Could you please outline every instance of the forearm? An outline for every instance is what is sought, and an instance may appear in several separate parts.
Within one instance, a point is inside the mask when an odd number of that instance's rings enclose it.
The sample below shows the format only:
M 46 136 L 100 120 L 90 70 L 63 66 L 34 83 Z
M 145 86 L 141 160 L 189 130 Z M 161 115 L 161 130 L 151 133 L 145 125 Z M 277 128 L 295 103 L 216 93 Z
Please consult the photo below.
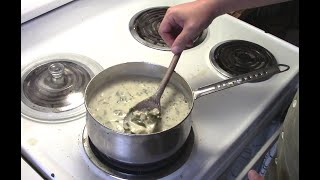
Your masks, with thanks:
M 196 0 L 205 4 L 210 9 L 211 15 L 212 17 L 216 17 L 223 14 L 228 13 L 239 10 L 248 9 L 258 7 L 260 7 L 273 4 L 285 2 L 291 0 Z

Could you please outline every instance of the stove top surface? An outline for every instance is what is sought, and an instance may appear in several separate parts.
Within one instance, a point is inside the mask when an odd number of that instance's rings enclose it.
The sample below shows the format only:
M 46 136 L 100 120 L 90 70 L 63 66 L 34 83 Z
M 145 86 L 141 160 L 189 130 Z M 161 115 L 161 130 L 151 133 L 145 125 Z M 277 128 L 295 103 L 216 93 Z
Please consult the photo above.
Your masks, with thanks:
M 213 66 L 209 56 L 212 48 L 218 44 L 230 40 L 245 40 L 259 45 L 269 51 L 278 63 L 289 65 L 290 69 L 283 73 L 275 75 L 268 80 L 257 83 L 248 83 L 208 95 L 195 101 L 194 108 L 191 116 L 193 124 L 194 142 L 191 153 L 187 160 L 180 168 L 164 177 L 162 179 L 192 179 L 215 178 L 221 173 L 249 139 L 263 127 L 264 122 L 269 120 L 280 106 L 285 95 L 292 89 L 292 83 L 298 78 L 299 66 L 299 49 L 292 45 L 228 15 L 224 15 L 215 19 L 208 28 L 206 36 L 203 41 L 196 46 L 184 51 L 177 66 L 175 71 L 188 81 L 192 89 L 196 90 L 197 88 L 229 78 Z M 25 23 L 21 27 L 21 69 L 31 65 L 39 58 L 50 55 L 65 53 L 82 55 L 94 60 L 104 69 L 120 63 L 142 61 L 168 66 L 172 58 L 172 52 L 149 47 L 136 40 L 132 35 L 129 27 L 130 21 L 137 13 L 148 8 L 174 5 L 185 1 L 149 1 L 145 0 L 137 1 L 100 1 L 96 0 L 90 1 L 84 0 L 71 3 L 47 14 Z M 51 123 L 35 121 L 21 115 L 21 147 L 39 164 L 48 172 L 54 173 L 56 178 L 61 179 L 118 179 L 110 176 L 90 161 L 82 143 L 85 121 L 85 117 L 80 117 L 67 122 L 55 122 Z

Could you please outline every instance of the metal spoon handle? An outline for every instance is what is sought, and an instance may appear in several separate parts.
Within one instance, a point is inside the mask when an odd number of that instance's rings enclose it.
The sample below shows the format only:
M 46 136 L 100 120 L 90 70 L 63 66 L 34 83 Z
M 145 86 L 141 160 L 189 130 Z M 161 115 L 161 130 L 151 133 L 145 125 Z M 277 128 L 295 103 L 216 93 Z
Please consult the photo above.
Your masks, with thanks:
M 202 96 L 219 91 L 236 86 L 245 83 L 256 80 L 262 79 L 268 77 L 270 77 L 278 73 L 281 73 L 285 71 L 289 70 L 290 66 L 283 64 L 277 64 L 279 65 L 269 67 L 262 69 L 257 70 L 241 75 L 213 84 L 211 84 L 201 87 L 194 91 L 194 99 L 196 99 Z
M 181 53 L 174 55 L 172 60 L 169 66 L 167 71 L 164 76 L 155 95 L 156 95 L 156 99 L 160 101 L 160 99 L 171 77 L 172 73 L 173 73 L 176 66 L 178 62 L 181 55 Z

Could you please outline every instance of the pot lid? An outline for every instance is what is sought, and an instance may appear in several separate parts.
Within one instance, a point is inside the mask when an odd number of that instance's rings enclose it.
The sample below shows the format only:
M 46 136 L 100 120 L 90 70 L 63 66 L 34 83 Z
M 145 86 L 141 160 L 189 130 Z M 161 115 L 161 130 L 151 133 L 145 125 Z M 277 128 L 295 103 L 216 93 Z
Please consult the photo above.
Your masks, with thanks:
M 48 63 L 36 68 L 27 75 L 23 83 L 23 90 L 26 97 L 30 102 L 39 106 L 44 107 L 43 110 L 47 112 L 55 112 L 66 111 L 81 105 L 83 102 L 84 91 L 86 86 L 90 79 L 90 75 L 85 69 L 78 65 L 70 62 L 58 61 L 60 62 Z
M 46 120 L 55 120 L 72 117 L 81 114 L 85 113 L 85 107 L 83 107 L 84 101 L 84 95 L 86 86 L 93 76 L 103 69 L 100 65 L 93 68 L 86 65 L 88 63 L 81 63 L 80 58 L 83 62 L 84 58 L 79 56 L 76 58 L 72 57 L 54 58 L 48 61 L 48 60 L 34 66 L 26 70 L 21 80 L 21 92 L 22 102 L 27 108 L 24 114 L 30 115 L 34 118 Z

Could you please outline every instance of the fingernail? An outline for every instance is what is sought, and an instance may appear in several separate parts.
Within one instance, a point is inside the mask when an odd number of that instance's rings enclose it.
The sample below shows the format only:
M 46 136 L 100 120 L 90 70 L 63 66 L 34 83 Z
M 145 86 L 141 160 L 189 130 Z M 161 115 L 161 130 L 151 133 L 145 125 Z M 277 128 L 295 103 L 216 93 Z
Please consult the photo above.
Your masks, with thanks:
M 182 52 L 182 48 L 181 48 L 177 46 L 173 46 L 171 49 L 174 54 L 177 54 Z

